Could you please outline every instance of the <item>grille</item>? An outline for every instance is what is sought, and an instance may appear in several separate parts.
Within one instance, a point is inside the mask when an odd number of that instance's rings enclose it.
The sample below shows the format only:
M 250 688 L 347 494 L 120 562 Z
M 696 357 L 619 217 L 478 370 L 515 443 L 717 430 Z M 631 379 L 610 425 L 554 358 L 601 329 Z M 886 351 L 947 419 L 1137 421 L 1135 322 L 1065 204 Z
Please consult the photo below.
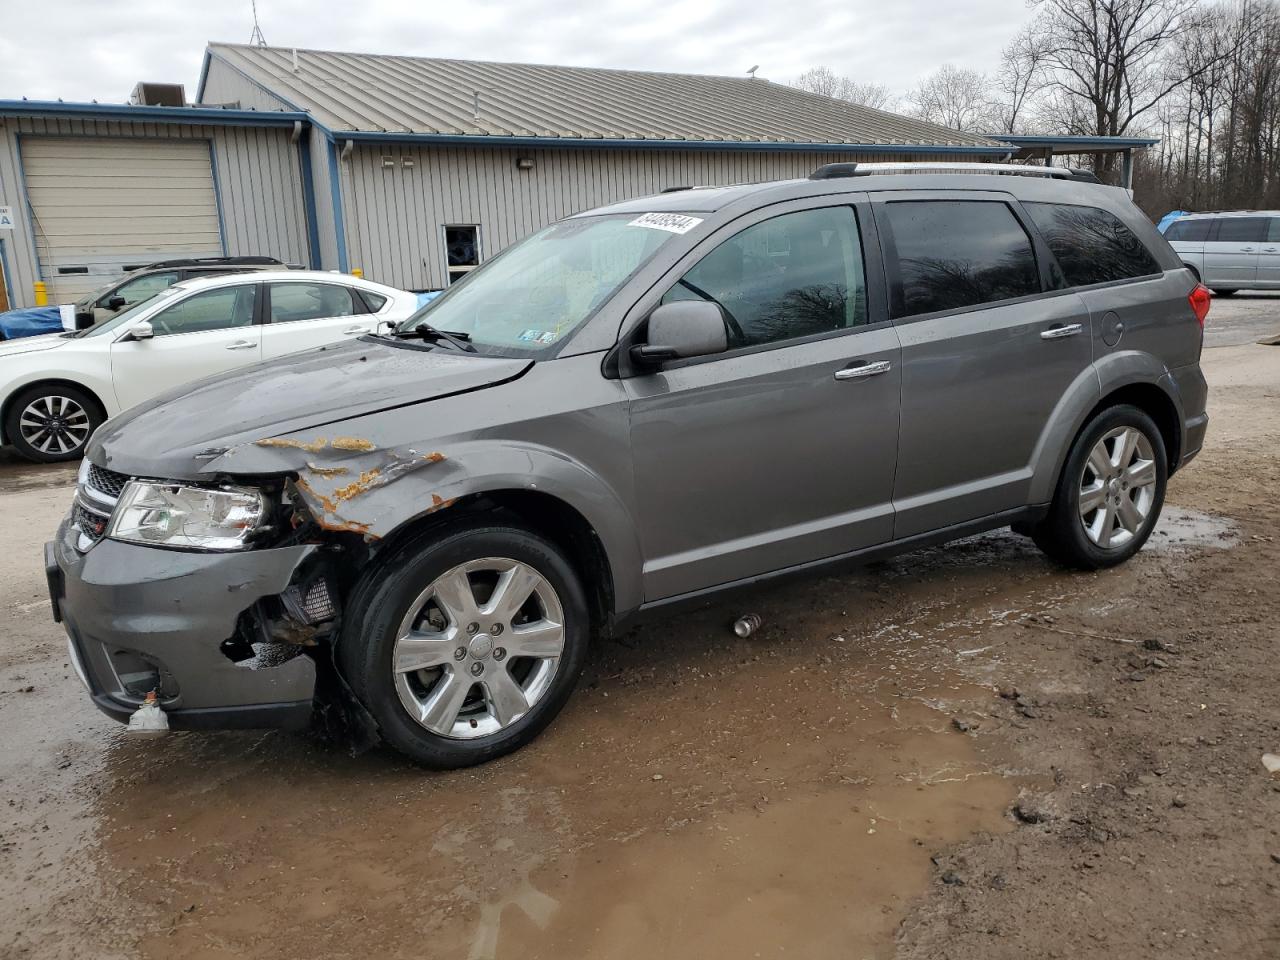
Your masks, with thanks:
M 109 518 L 85 508 L 78 500 L 73 507 L 73 523 L 80 531 L 83 537 L 94 543 L 101 539 L 105 532 Z
M 86 480 L 87 485 L 95 490 L 112 498 L 118 498 L 122 491 L 124 486 L 130 480 L 128 476 L 91 464 L 89 468 Z

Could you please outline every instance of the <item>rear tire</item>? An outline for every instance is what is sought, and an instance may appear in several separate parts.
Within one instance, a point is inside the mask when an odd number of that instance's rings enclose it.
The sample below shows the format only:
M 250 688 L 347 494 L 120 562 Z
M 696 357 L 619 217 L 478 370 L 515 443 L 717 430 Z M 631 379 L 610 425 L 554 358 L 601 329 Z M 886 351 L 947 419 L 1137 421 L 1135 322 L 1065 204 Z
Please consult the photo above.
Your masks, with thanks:
M 587 657 L 590 629 L 586 592 L 571 565 L 554 545 L 529 532 L 511 527 L 480 526 L 435 530 L 411 540 L 373 568 L 353 595 L 337 650 L 339 667 L 355 694 L 376 721 L 383 740 L 421 764 L 438 770 L 465 767 L 501 757 L 531 741 L 554 719 L 571 694 Z
M 5 434 L 19 455 L 30 461 L 44 463 L 61 462 L 80 459 L 90 438 L 106 418 L 98 402 L 88 392 L 74 386 L 59 384 L 42 384 L 28 389 L 16 396 L 9 406 L 5 419 Z
M 1048 515 L 1031 533 L 1037 546 L 1054 561 L 1068 567 L 1091 571 L 1116 565 L 1132 557 L 1147 541 L 1162 509 L 1168 473 L 1167 453 L 1162 435 L 1152 419 L 1143 410 L 1127 404 L 1102 410 L 1077 436 L 1064 465 Z

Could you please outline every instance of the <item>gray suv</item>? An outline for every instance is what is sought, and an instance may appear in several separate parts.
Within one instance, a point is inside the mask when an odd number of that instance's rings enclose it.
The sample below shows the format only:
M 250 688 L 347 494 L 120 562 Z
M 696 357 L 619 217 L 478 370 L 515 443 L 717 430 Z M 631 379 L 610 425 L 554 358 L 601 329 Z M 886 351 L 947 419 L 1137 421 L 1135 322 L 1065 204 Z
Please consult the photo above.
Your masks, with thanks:
M 1220 296 L 1230 296 L 1241 290 L 1280 290 L 1280 211 L 1243 211 L 1187 215 L 1174 221 L 1166 228 L 1165 237 L 1195 275 Z
M 174 727 L 301 726 L 318 714 L 365 743 L 382 739 L 430 767 L 457 767 L 491 759 L 530 741 L 566 703 L 594 636 L 776 578 L 1013 525 L 1061 564 L 1092 570 L 1123 562 L 1145 543 L 1161 510 L 1167 477 L 1198 453 L 1206 431 L 1206 385 L 1198 364 L 1209 296 L 1124 192 L 1065 169 L 981 166 L 978 170 L 842 164 L 797 181 L 675 190 L 602 208 L 562 220 L 503 252 L 389 334 L 309 351 L 194 384 L 112 418 L 91 439 L 72 510 L 45 553 L 55 618 L 66 624 L 72 658 L 98 707 L 122 721 L 151 693 Z

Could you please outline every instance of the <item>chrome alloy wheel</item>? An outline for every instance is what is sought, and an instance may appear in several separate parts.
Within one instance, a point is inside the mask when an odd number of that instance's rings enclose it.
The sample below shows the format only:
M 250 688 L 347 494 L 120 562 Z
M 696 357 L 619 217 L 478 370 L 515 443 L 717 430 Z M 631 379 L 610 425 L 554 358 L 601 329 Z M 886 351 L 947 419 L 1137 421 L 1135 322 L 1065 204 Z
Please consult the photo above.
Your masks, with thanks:
M 1106 433 L 1094 446 L 1084 467 L 1080 481 L 1079 514 L 1086 534 L 1091 542 L 1104 549 L 1120 548 L 1137 536 L 1151 513 L 1155 500 L 1157 471 L 1151 442 L 1141 431 L 1131 426 L 1120 426 Z
M 550 582 L 529 565 L 509 559 L 484 557 L 461 564 L 439 576 L 414 600 L 399 627 L 392 654 L 395 687 L 402 705 L 422 727 L 438 735 L 454 739 L 472 739 L 496 733 L 518 721 L 546 695 L 556 674 L 565 641 L 564 616 L 561 602 Z
M 89 415 L 80 403 L 66 396 L 46 395 L 35 399 L 24 408 L 19 417 L 19 429 L 22 439 L 33 449 L 45 454 L 67 454 L 81 448 L 88 439 L 91 426 Z

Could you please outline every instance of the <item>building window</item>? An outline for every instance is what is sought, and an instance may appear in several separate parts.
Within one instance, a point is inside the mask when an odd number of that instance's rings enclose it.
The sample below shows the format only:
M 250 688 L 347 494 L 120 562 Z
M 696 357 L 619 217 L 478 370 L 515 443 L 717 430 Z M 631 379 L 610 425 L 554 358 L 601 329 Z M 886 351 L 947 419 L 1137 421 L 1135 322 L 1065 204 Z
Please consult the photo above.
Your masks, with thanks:
M 480 265 L 481 258 L 479 232 L 479 227 L 474 225 L 445 225 L 444 232 L 446 263 L 449 283 L 452 284 Z

